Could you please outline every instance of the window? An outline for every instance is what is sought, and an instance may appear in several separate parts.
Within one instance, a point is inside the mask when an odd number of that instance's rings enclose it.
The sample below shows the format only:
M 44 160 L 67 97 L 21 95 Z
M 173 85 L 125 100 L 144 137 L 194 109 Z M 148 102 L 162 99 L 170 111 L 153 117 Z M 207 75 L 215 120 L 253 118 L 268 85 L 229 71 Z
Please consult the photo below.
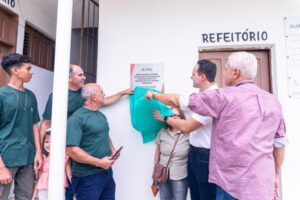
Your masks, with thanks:
M 71 45 L 71 54 L 70 63 L 80 65 L 85 73 L 86 79 L 86 83 L 96 82 L 97 74 L 97 60 L 98 36 L 99 10 L 99 6 L 97 2 L 93 0 L 85 0 L 78 3 L 74 4 L 73 13 L 81 14 L 81 22 L 73 20 L 72 36 Z
M 25 28 L 24 43 L 23 50 L 23 54 L 26 55 L 30 56 L 32 58 L 32 62 L 33 64 L 48 70 L 53 71 L 54 69 L 55 44 L 55 41 L 46 36 L 31 26 L 27 24 L 26 24 Z

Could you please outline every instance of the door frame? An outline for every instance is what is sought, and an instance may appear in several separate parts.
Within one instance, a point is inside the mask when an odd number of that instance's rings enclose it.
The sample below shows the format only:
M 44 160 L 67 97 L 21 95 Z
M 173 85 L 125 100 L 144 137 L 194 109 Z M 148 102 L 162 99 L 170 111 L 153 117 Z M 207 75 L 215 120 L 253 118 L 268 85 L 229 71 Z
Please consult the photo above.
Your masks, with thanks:
M 273 94 L 278 97 L 277 82 L 276 70 L 275 50 L 275 44 L 255 44 L 251 45 L 240 45 L 220 46 L 199 46 L 198 49 L 198 54 L 200 54 L 202 52 L 209 52 L 228 51 L 236 51 L 240 50 L 241 51 L 246 51 L 263 50 L 267 50 L 269 51 L 269 55 L 270 75 L 270 82 L 272 91 L 272 95 Z

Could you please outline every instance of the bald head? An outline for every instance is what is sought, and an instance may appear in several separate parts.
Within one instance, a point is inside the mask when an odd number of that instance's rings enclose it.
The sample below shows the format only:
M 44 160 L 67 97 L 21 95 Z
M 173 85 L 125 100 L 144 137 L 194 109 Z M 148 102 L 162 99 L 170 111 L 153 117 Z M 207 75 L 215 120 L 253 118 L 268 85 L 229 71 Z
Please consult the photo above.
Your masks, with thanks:
M 82 89 L 81 94 L 82 94 L 82 98 L 86 101 L 87 100 L 94 94 L 97 92 L 97 88 L 99 87 L 97 84 L 93 83 L 87 83 L 89 84 L 85 84 Z
M 85 103 L 86 104 L 90 105 L 91 104 L 99 106 L 103 105 L 104 101 L 104 96 L 105 96 L 102 89 L 98 84 L 94 83 L 89 83 L 84 85 L 81 91 L 82 97 L 84 99 Z
M 75 91 L 76 91 L 82 88 L 84 84 L 85 80 L 86 79 L 83 71 L 81 67 L 77 65 L 70 65 L 69 70 L 69 89 Z
M 77 71 L 82 70 L 82 69 L 79 65 L 71 64 L 70 63 L 69 70 L 69 77 L 72 77 L 75 73 Z

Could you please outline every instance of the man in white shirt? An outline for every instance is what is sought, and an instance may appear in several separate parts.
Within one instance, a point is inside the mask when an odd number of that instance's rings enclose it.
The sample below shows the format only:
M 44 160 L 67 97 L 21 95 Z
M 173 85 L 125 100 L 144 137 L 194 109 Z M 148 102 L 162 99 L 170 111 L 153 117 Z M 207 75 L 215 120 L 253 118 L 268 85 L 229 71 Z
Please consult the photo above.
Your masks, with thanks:
M 213 183 L 208 183 L 209 165 L 209 159 L 211 138 L 212 118 L 210 117 L 202 116 L 191 112 L 188 107 L 189 96 L 180 96 L 180 108 L 190 116 L 185 120 L 181 119 L 164 117 L 160 116 L 158 112 L 154 114 L 156 119 L 163 121 L 185 133 L 190 133 L 190 147 L 188 161 L 188 178 L 191 195 L 191 200 L 214 200 L 216 197 L 216 187 Z M 217 89 L 217 86 L 214 82 L 217 68 L 215 64 L 208 60 L 199 60 L 193 69 L 191 79 L 192 79 L 194 88 L 199 88 L 200 92 L 205 91 L 203 90 Z M 152 93 L 152 97 L 154 100 L 157 94 Z M 163 97 L 163 94 L 158 95 Z

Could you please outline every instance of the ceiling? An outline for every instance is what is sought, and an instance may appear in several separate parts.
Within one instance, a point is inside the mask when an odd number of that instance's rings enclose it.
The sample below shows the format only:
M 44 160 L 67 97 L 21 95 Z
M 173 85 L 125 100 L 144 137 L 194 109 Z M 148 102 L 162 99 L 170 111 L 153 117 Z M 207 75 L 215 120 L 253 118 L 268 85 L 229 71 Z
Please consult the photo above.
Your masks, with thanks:
M 58 0 L 29 0 L 33 3 L 49 16 L 55 20 L 56 20 L 57 16 L 57 10 Z M 81 21 L 82 4 L 83 0 L 73 0 L 73 18 L 72 23 L 73 21 L 73 27 L 80 27 Z M 86 10 L 87 10 L 88 4 L 88 0 L 85 0 L 86 4 Z M 99 0 L 93 0 L 98 3 L 99 3 Z M 97 15 L 98 13 L 98 8 L 97 10 Z M 28 1 L 26 0 L 25 0 L 23 1 Z M 23 0 L 19 0 L 21 1 Z M 91 3 L 90 5 L 92 5 Z M 85 12 L 87 13 L 87 11 Z

